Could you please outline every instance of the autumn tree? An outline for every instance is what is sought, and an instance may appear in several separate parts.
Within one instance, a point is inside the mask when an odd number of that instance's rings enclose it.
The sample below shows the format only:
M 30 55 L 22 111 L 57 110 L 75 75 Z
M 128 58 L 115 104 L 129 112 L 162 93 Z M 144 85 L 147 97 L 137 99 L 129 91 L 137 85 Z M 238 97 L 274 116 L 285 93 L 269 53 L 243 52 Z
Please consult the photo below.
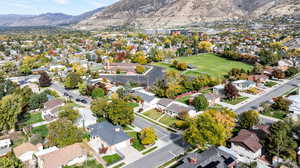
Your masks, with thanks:
M 237 88 L 231 83 L 227 83 L 229 84 L 226 84 L 224 88 L 225 96 L 230 99 L 233 99 L 239 96 L 239 92 Z
M 81 75 L 79 75 L 76 73 L 69 73 L 66 77 L 64 83 L 65 88 L 68 89 L 74 89 L 78 87 L 78 84 L 82 82 L 82 80 L 80 76 Z
M 114 124 L 117 125 L 125 125 L 133 123 L 134 117 L 133 107 L 129 105 L 130 104 L 121 99 L 114 99 L 111 101 L 107 101 L 109 100 L 101 98 L 93 101 L 91 107 L 92 112 L 99 118 L 104 118 L 110 121 Z
M 213 47 L 212 43 L 211 43 L 208 41 L 201 41 L 198 45 L 198 49 L 203 52 L 211 52 L 212 50 L 212 45 Z
M 290 104 L 291 106 L 291 102 L 288 100 L 282 97 L 276 97 L 278 98 L 273 98 L 274 103 L 272 104 L 272 108 L 278 110 L 288 111 L 289 107 Z
M 138 65 L 137 65 L 135 69 L 135 71 L 139 74 L 143 74 L 145 71 L 146 70 L 144 66 Z
M 215 146 L 224 145 L 226 141 L 226 140 L 232 136 L 232 131 L 235 126 L 236 115 L 233 111 L 225 109 L 226 110 L 209 110 L 200 115 L 193 119 L 189 120 L 188 128 L 185 130 L 184 135 L 185 140 L 192 145 L 194 145 L 200 148 L 204 148 L 207 145 L 217 145 Z
M 4 156 L 6 157 L 1 157 L 0 160 L 0 167 L 3 168 L 23 168 L 24 166 L 21 161 L 14 157 L 10 157 Z
M 39 85 L 41 87 L 49 87 L 51 84 L 51 79 L 48 74 L 47 72 L 42 72 L 41 74 L 40 72 Z
M 61 119 L 49 124 L 49 133 L 47 139 L 48 139 L 48 143 L 50 146 L 54 146 L 63 147 L 82 141 L 84 134 L 84 132 L 79 128 L 73 125 L 71 121 L 64 119 Z
M 254 126 L 258 124 L 259 120 L 259 114 L 258 112 L 254 110 L 250 110 L 250 111 L 245 112 L 240 115 L 239 118 L 239 123 L 242 128 L 246 129 L 250 129 Z
M 77 109 L 76 111 L 72 106 L 68 105 L 64 105 L 66 106 L 61 107 L 59 114 L 59 118 L 64 119 L 66 119 L 72 121 L 73 123 L 78 119 L 80 115 Z
M 139 138 L 141 139 L 141 143 L 144 145 L 149 145 L 154 144 L 157 139 L 157 137 L 153 128 L 143 128 L 141 132 L 139 134 Z
M 278 79 L 284 79 L 285 77 L 285 73 L 281 70 L 277 69 L 272 72 L 272 76 Z

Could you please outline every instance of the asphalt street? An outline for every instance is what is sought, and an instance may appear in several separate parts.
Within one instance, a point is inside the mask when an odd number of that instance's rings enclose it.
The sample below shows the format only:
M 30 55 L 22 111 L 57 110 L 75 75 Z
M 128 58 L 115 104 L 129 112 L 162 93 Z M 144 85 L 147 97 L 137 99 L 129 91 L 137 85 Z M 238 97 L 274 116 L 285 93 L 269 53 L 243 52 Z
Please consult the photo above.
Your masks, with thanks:
M 147 120 L 143 119 L 143 118 L 136 115 L 135 116 L 135 121 L 134 119 L 133 125 L 134 125 L 142 129 L 143 128 L 152 127 L 157 135 L 159 139 L 163 140 L 164 142 L 168 142 L 173 141 L 181 137 L 179 136 L 181 135 L 174 133 L 173 133 Z
M 300 83 L 300 77 L 299 75 L 290 81 L 282 85 L 270 92 L 248 103 L 241 107 L 236 110 L 237 113 L 240 114 L 249 110 L 257 109 L 260 105 L 261 104 L 264 102 L 271 100 L 276 97 L 281 96 L 291 90 L 297 88 Z

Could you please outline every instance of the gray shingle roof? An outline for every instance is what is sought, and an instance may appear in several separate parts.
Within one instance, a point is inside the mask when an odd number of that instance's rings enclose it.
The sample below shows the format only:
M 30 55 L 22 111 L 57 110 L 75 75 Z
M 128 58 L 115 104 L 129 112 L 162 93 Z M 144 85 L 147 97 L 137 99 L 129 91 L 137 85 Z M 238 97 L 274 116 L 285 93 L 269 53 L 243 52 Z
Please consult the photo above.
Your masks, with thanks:
M 192 108 L 190 107 L 188 107 L 174 103 L 172 104 L 166 108 L 166 110 L 171 111 L 175 113 L 179 113 L 177 114 L 184 112 L 186 112 L 192 110 Z
M 130 137 L 123 131 L 122 127 L 113 125 L 107 121 L 102 121 L 104 122 L 93 124 L 95 125 L 90 125 L 88 128 L 90 131 L 92 137 L 99 137 L 108 144 L 112 146 L 113 145 L 117 144 L 130 139 Z
M 238 158 L 236 158 L 232 155 L 226 152 L 215 147 L 213 147 L 209 149 L 199 154 L 200 153 L 191 153 L 186 156 L 183 161 L 185 162 L 177 167 L 178 168 L 199 168 L 197 167 L 206 168 L 226 168 L 233 163 Z M 193 163 L 190 162 L 191 158 L 195 159 L 195 162 Z
M 174 101 L 171 99 L 161 98 L 163 99 L 161 99 L 156 103 L 165 107 L 166 107 Z
M 148 95 L 144 93 L 137 91 L 136 90 L 133 94 L 136 96 L 138 96 L 142 98 L 145 102 L 150 102 L 155 99 L 155 96 Z

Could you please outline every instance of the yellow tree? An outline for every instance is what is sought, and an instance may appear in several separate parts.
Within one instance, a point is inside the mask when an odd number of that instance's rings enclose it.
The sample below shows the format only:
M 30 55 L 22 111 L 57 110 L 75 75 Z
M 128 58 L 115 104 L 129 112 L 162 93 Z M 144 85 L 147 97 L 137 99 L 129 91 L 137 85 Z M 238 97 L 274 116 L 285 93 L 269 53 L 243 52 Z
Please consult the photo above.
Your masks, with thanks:
M 212 50 L 212 45 L 213 47 L 212 43 L 211 43 L 208 41 L 201 41 L 198 45 L 198 47 L 201 51 L 206 52 L 211 52 Z

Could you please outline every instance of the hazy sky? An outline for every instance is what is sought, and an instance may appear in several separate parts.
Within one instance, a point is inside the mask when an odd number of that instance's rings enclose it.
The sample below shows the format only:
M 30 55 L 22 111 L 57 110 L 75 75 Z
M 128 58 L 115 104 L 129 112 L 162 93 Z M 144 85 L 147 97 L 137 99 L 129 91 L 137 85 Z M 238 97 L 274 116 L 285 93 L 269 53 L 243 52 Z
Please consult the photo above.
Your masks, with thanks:
M 113 3 L 119 1 L 117 0 L 0 0 L 0 14 L 38 14 L 50 12 L 55 13 L 64 13 L 68 14 L 77 15 L 97 8 L 109 5 Z

